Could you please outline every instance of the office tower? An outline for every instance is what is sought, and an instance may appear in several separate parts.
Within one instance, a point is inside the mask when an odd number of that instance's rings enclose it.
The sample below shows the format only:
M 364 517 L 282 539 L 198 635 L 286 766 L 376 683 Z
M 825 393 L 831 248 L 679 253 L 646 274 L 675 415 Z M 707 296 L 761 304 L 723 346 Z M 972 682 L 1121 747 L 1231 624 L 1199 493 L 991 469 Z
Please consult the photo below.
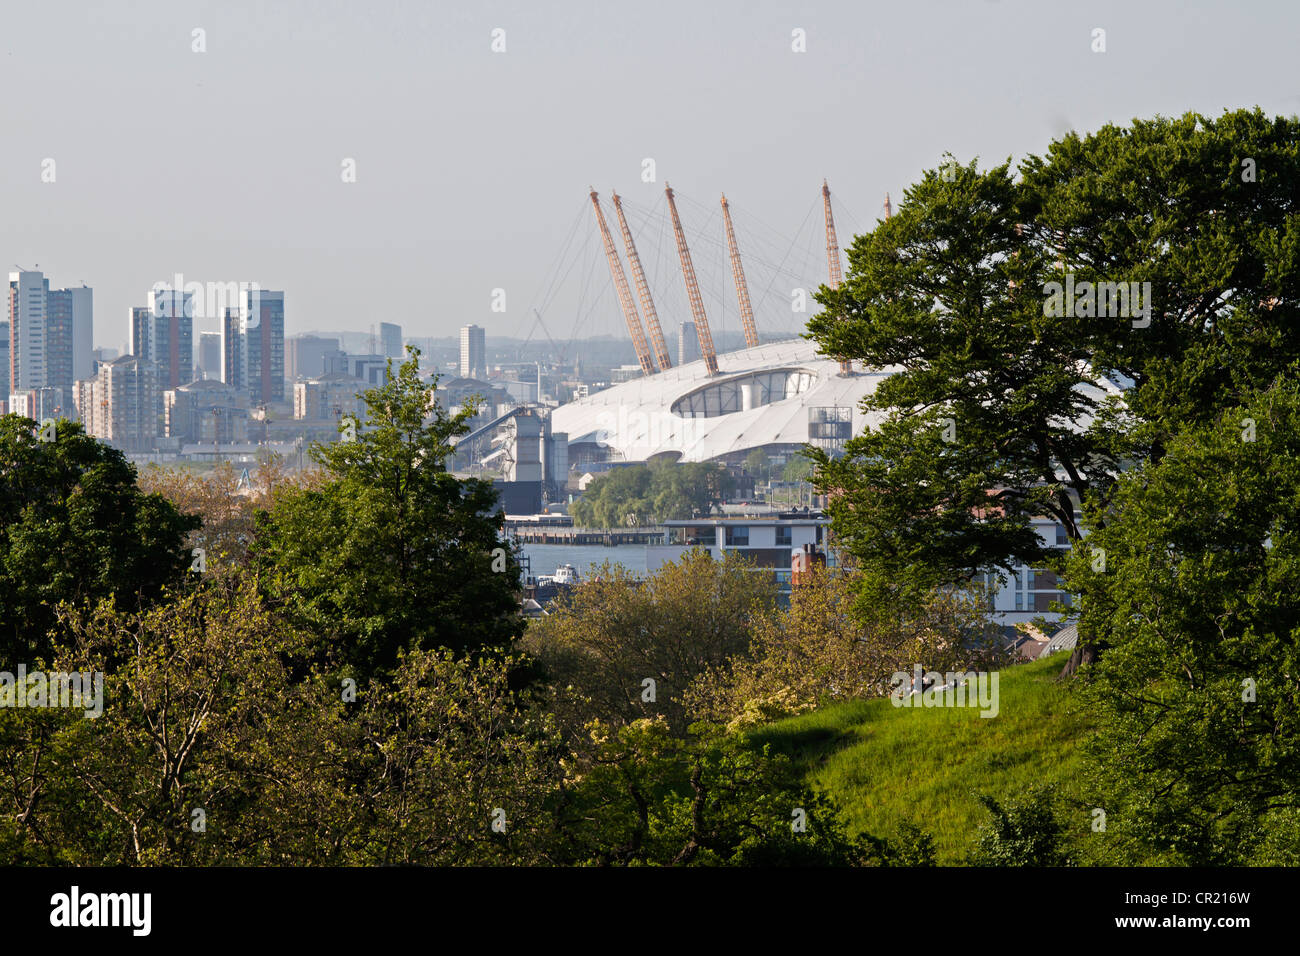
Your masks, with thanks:
M 45 361 L 47 387 L 58 389 L 68 399 L 67 404 L 71 407 L 74 378 L 73 361 L 73 303 L 71 293 L 67 290 L 46 290 Z M 59 400 L 60 413 L 71 417 L 71 412 L 63 412 L 63 400 Z
M 286 340 L 286 379 L 290 382 L 316 377 L 326 374 L 326 361 L 328 356 L 340 354 L 340 339 L 313 335 L 299 335 Z
M 77 380 L 74 384 L 74 396 L 73 401 L 86 435 L 97 436 L 99 427 L 100 411 L 96 394 L 96 388 L 98 381 L 98 371 L 94 376 L 84 379 Z
M 10 353 L 10 323 L 6 321 L 0 321 L 0 403 L 6 403 L 10 390 L 10 363 L 9 359 Z
M 41 271 L 23 271 L 9 273 L 9 333 L 10 391 L 14 393 L 47 385 L 45 363 L 46 297 L 47 284 Z
M 380 343 L 379 353 L 390 358 L 400 359 L 404 357 L 401 326 L 392 323 L 384 322 L 379 325 Z
M 245 393 L 246 369 L 243 358 L 243 346 L 239 313 L 236 308 L 227 308 L 222 319 L 222 332 L 221 382 L 234 387 L 240 395 Z
M 0 380 L 4 387 L 0 397 L 7 398 L 10 393 L 39 394 L 19 403 L 57 415 L 73 416 L 74 380 L 91 374 L 92 290 L 84 286 L 77 289 L 52 290 L 42 272 L 25 270 L 11 273 L 3 375 Z M 16 403 L 8 402 L 11 411 Z
M 154 290 L 151 312 L 153 326 L 150 345 L 152 351 L 144 355 L 158 366 L 160 390 L 175 388 L 192 380 L 193 356 L 193 311 L 192 294 L 169 289 Z
M 244 312 L 241 323 L 242 359 L 246 375 L 245 381 L 249 396 L 256 406 L 284 401 L 285 346 L 284 323 L 284 292 L 260 290 L 247 290 Z
M 682 322 L 679 328 L 678 357 L 678 364 L 682 365 L 702 359 L 696 326 L 694 322 Z
M 160 388 L 174 388 L 193 380 L 193 308 L 192 293 L 166 289 L 155 289 L 152 294 L 153 301 L 145 308 L 131 308 L 132 342 L 132 353 L 155 363 L 158 367 Z
M 221 380 L 221 357 L 222 353 L 220 333 L 200 333 L 198 345 L 195 380 Z
M 71 297 L 72 311 L 72 380 L 87 378 L 94 374 L 93 315 L 93 289 L 84 285 L 79 287 L 62 290 Z
M 138 355 L 144 357 L 150 353 L 151 349 L 150 343 L 153 323 L 151 322 L 150 311 L 148 307 L 130 307 L 131 340 L 130 354 Z
M 90 375 L 81 377 L 88 379 L 97 377 L 99 367 L 111 361 L 119 356 L 118 350 L 110 347 L 98 347 L 93 350 Z
M 472 324 L 462 327 L 460 334 L 460 376 L 464 378 L 487 379 L 485 339 L 485 329 Z

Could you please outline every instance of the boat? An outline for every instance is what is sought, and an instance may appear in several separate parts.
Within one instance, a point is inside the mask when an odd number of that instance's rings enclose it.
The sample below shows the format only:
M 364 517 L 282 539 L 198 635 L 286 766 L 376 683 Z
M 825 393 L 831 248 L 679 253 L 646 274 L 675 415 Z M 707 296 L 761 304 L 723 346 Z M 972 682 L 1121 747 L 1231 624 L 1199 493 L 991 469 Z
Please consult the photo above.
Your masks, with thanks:
M 576 568 L 570 564 L 563 564 L 558 567 L 551 579 L 557 585 L 577 585 L 580 581 L 580 575 Z

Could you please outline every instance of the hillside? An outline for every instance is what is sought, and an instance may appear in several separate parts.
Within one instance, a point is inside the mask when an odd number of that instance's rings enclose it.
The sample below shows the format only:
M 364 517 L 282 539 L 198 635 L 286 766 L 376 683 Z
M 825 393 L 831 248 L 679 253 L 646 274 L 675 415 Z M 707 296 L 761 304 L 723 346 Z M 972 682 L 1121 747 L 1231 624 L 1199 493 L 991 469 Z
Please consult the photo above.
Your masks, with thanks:
M 809 781 L 830 793 L 842 807 L 849 829 L 890 836 L 905 822 L 919 827 L 934 836 L 939 863 L 961 863 L 980 825 L 990 817 L 976 797 L 981 792 L 1000 800 L 1019 798 L 1037 787 L 1056 783 L 1067 799 L 1076 791 L 1081 758 L 1078 748 L 1089 728 L 1088 718 L 1073 705 L 1077 695 L 1068 686 L 1053 682 L 1065 660 L 1059 656 L 1002 670 L 999 685 L 999 713 L 984 719 L 977 708 L 898 708 L 887 699 L 842 702 L 759 729 L 755 737 L 806 766 Z M 1079 805 L 1079 831 L 1088 829 L 1087 808 Z

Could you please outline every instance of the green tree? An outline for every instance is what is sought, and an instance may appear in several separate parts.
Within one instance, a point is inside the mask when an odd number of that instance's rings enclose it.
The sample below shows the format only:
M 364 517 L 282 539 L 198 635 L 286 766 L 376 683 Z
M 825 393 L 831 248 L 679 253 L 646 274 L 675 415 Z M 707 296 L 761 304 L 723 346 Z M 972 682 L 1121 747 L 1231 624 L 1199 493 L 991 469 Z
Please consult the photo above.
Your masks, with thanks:
M 1099 726 L 1090 744 L 1097 804 L 1107 811 L 1108 839 L 1156 850 L 1169 861 L 1199 864 L 1244 863 L 1274 825 L 1283 827 L 1300 806 L 1300 527 L 1300 391 L 1294 373 L 1250 403 L 1172 437 L 1160 461 L 1145 463 L 1123 476 L 1109 504 L 1089 511 L 1093 531 L 1070 560 L 1070 578 L 1081 594 L 1080 632 L 1107 643 L 1108 653 L 1084 672 L 1089 702 Z
M 704 550 L 692 550 L 640 581 L 620 566 L 603 565 L 596 578 L 577 586 L 568 600 L 553 604 L 549 616 L 531 623 L 524 644 L 561 691 L 555 705 L 571 738 L 593 718 L 617 725 L 642 717 L 664 716 L 678 733 L 686 728 L 686 715 L 680 697 L 694 676 L 748 649 L 753 624 L 775 606 L 776 588 L 772 574 L 756 571 L 733 551 L 717 562 Z
M 85 607 L 111 595 L 122 607 L 140 607 L 158 599 L 166 586 L 182 581 L 190 568 L 191 556 L 185 545 L 186 536 L 199 525 L 198 519 L 182 515 L 160 495 L 142 493 L 136 484 L 136 471 L 120 451 L 84 434 L 81 424 L 59 419 L 50 432 L 41 433 L 34 421 L 15 415 L 0 416 L 0 660 L 8 662 L 48 659 L 52 649 L 48 632 L 55 625 L 55 607 L 64 601 Z
M 808 327 L 830 353 L 859 359 L 874 367 L 898 366 L 865 400 L 865 407 L 881 416 L 879 426 L 849 441 L 841 458 L 814 450 L 819 490 L 834 491 L 828 506 L 839 541 L 862 562 L 864 587 L 882 601 L 927 593 L 936 586 L 963 584 L 980 570 L 1056 565 L 1055 554 L 1040 541 L 1030 522 L 1050 514 L 1077 539 L 1076 502 L 1116 469 L 1115 437 L 1100 393 L 1089 387 L 1084 319 L 1044 320 L 1040 279 L 1051 266 L 1052 251 L 1022 229 L 1028 198 L 1006 164 L 985 172 L 953 164 L 943 174 L 933 169 L 908 191 L 897 215 L 851 245 L 845 284 L 818 294 L 826 308 Z M 1093 422 L 1082 432 L 1073 423 L 1087 417 Z
M 743 736 L 721 734 L 716 726 L 697 725 L 690 739 L 675 737 L 664 720 L 643 718 L 615 730 L 598 722 L 592 726 L 593 755 L 570 766 L 570 783 L 556 806 L 560 862 L 600 865 L 879 865 L 894 857 L 884 841 L 847 836 L 832 800 L 808 787 L 788 758 L 748 742 Z
M 1179 427 L 1214 419 L 1223 404 L 1267 383 L 1300 355 L 1300 230 L 1294 215 L 1294 184 L 1300 174 L 1300 120 L 1267 118 L 1257 110 L 1146 121 L 1054 141 L 1044 157 L 1029 157 L 1015 179 L 1007 163 L 984 172 L 954 163 L 929 172 L 909 190 L 897 215 L 852 243 L 844 285 L 818 293 L 825 310 L 808 327 L 827 352 L 900 371 L 883 380 L 865 405 L 882 417 L 878 428 L 851 441 L 842 459 L 820 455 L 818 482 L 832 496 L 830 508 L 841 541 L 863 561 L 866 588 L 900 596 L 991 570 L 1005 572 L 1020 564 L 1060 570 L 1060 558 L 1031 531 L 1033 517 L 1052 517 L 1078 543 L 1078 509 L 1109 494 L 1118 471 L 1134 462 L 1158 457 Z M 1097 283 L 1135 283 L 1146 297 L 1125 315 L 1098 314 Z M 1068 310 L 1053 307 L 1053 283 L 1071 284 L 1078 297 Z M 1069 669 L 1095 658 L 1099 645 L 1086 639 L 1071 657 Z M 1243 176 L 1246 159 L 1264 174 Z
M 321 652 L 332 651 L 337 661 L 364 676 L 395 666 L 399 649 L 448 647 L 456 652 L 507 646 L 523 631 L 518 602 L 519 569 L 515 556 L 501 541 L 503 516 L 490 481 L 457 478 L 444 469 L 453 437 L 467 433 L 472 407 L 450 416 L 435 399 L 436 386 L 420 380 L 417 349 L 409 348 L 410 356 L 385 384 L 365 392 L 366 420 L 350 440 L 312 446 L 311 456 L 325 471 L 318 487 L 286 489 L 259 519 L 253 553 L 271 596 L 297 624 L 319 636 Z
M 626 526 L 633 517 L 638 524 L 655 524 L 666 520 L 683 519 L 710 514 L 726 497 L 735 483 L 723 467 L 712 463 L 681 463 L 655 462 L 648 465 L 633 465 L 615 469 L 593 481 L 580 499 L 574 503 L 572 511 L 576 524 L 587 527 L 613 528 Z
M 1019 866 L 1064 866 L 1071 862 L 1065 848 L 1066 838 L 1064 828 L 1055 815 L 1053 795 L 1048 791 L 1038 791 L 1005 806 L 988 795 L 980 795 L 979 800 L 990 812 L 992 819 L 980 829 L 970 859 L 971 865 L 1000 867 Z
M 0 861 L 74 865 L 520 864 L 539 861 L 551 830 L 544 806 L 559 782 L 555 743 L 546 718 L 521 707 L 510 687 L 513 661 L 488 658 L 474 662 L 446 651 L 403 651 L 393 672 L 361 685 L 313 673 L 295 674 L 308 642 L 269 610 L 250 576 L 235 572 L 209 578 L 177 600 L 140 613 L 117 610 L 107 601 L 91 612 L 66 612 L 69 641 L 56 662 L 62 670 L 106 671 L 102 716 L 87 720 L 80 711 L 2 708 L 0 716 Z

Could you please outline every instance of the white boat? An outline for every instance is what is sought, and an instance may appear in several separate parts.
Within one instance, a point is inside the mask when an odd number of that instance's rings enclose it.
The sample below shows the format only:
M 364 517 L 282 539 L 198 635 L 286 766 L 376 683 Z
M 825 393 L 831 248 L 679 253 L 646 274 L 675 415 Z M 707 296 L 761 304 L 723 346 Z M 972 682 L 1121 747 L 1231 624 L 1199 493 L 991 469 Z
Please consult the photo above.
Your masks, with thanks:
M 570 564 L 565 564 L 558 567 L 552 577 L 552 581 L 558 585 L 574 585 L 580 582 L 580 575 L 576 568 Z

